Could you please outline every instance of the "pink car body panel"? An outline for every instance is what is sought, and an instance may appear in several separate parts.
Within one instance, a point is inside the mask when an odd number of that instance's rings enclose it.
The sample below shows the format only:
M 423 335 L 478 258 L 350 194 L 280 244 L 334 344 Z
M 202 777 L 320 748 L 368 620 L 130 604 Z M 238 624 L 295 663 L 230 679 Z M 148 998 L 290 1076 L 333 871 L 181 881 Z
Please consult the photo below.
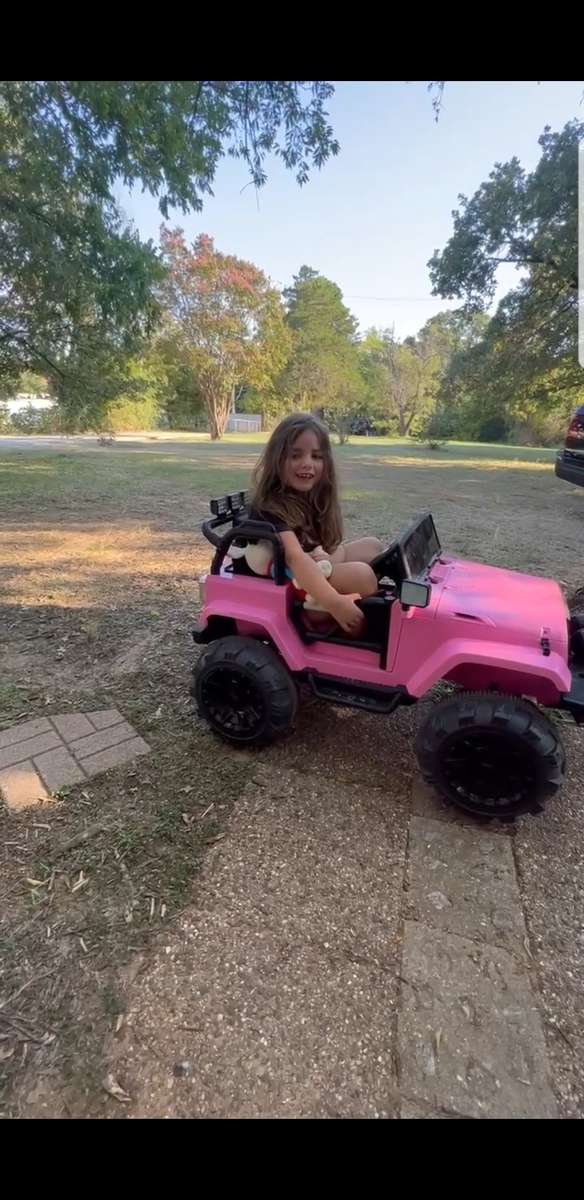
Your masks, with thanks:
M 381 666 L 379 652 L 326 642 L 304 643 L 289 616 L 293 593 L 291 586 L 279 586 L 267 579 L 237 575 L 224 571 L 219 575 L 207 575 L 202 584 L 204 602 L 200 616 L 204 626 L 213 616 L 233 619 L 241 636 L 267 636 L 293 673 L 309 671 L 383 687 L 405 687 L 412 698 L 420 698 L 439 680 L 446 679 L 476 691 L 495 687 L 500 691 L 531 696 L 542 704 L 553 705 L 571 688 L 571 674 L 568 665 L 568 611 L 559 586 L 551 580 L 467 561 L 442 558 L 434 564 L 428 577 L 433 589 L 427 609 L 403 608 L 396 599 L 391 606 L 386 668 Z

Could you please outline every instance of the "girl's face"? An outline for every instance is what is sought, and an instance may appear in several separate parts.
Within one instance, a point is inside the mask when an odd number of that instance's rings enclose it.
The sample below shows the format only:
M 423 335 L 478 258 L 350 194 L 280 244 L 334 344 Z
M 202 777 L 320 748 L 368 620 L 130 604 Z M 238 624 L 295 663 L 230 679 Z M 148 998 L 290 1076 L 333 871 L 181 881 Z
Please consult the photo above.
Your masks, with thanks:
M 284 461 L 282 482 L 285 488 L 307 494 L 321 479 L 324 469 L 324 459 L 318 436 L 313 431 L 307 430 L 298 435 L 288 452 Z

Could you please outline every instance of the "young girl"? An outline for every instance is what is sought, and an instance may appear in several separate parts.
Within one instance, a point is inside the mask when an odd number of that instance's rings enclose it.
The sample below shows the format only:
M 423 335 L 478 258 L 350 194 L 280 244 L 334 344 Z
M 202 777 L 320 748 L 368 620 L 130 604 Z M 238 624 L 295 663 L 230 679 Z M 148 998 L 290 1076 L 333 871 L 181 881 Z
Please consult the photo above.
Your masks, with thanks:
M 342 523 L 332 451 L 327 430 L 315 416 L 304 414 L 294 414 L 284 419 L 273 432 L 254 471 L 252 501 L 250 516 L 271 522 L 280 535 L 288 568 L 292 576 L 347 633 L 359 634 L 365 619 L 354 601 L 377 592 L 377 580 L 369 562 L 385 548 L 377 538 L 369 537 L 346 543 L 342 541 Z M 332 562 L 333 570 L 328 581 L 315 563 L 325 558 Z

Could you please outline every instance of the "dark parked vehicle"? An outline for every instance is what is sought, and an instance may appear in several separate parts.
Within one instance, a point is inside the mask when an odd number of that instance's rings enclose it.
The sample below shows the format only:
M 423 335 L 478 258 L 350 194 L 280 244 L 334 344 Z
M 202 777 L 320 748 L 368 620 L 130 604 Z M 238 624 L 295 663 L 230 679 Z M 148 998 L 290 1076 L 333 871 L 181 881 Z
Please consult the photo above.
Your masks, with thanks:
M 372 436 L 375 432 L 375 427 L 369 417 L 361 416 L 354 419 L 351 425 L 351 434 L 359 436 Z
M 584 404 L 575 411 L 571 420 L 566 434 L 564 450 L 557 455 L 555 468 L 555 472 L 558 477 L 574 484 L 584 486 Z

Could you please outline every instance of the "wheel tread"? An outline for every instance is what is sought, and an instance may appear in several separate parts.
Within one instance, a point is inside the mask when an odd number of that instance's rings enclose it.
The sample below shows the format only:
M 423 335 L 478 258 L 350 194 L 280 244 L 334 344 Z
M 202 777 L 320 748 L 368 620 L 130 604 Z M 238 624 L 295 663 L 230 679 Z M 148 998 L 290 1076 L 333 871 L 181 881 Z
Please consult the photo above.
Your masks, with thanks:
M 448 697 L 436 706 L 416 736 L 416 752 L 423 777 L 449 802 L 486 818 L 510 816 L 526 811 L 541 811 L 544 800 L 556 794 L 562 783 L 565 767 L 565 753 L 560 737 L 545 715 L 532 702 L 516 697 L 508 697 L 495 693 L 470 692 Z M 537 766 L 536 785 L 532 797 L 492 809 L 485 803 L 479 806 L 462 802 L 441 776 L 439 765 L 441 748 L 445 740 L 457 732 L 480 726 L 487 728 L 496 727 L 516 735 L 532 747 Z

